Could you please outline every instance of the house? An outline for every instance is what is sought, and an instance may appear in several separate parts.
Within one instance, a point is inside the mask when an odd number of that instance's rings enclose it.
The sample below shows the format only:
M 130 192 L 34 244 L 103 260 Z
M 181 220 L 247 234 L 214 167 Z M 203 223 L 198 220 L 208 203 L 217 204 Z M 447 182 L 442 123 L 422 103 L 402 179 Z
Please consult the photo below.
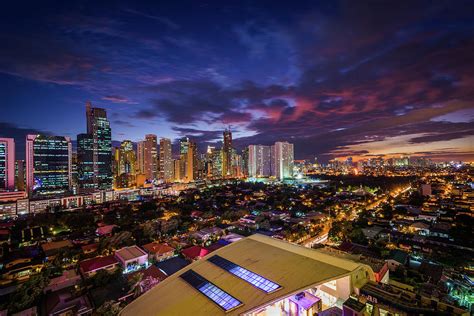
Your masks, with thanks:
M 95 275 L 98 271 L 103 270 L 111 272 L 115 270 L 118 266 L 119 262 L 113 254 L 108 256 L 102 256 L 93 258 L 81 261 L 79 264 L 81 274 L 86 278 Z
M 373 227 L 362 228 L 362 231 L 364 235 L 367 239 L 377 239 L 384 229 L 383 227 L 377 226 L 371 226 Z
M 218 227 L 208 227 L 210 228 L 205 228 L 192 234 L 191 236 L 195 239 L 197 240 L 206 241 L 212 237 L 221 235 L 223 233 L 223 229 L 222 229 Z
M 415 222 L 409 226 L 409 230 L 412 232 L 415 232 L 421 235 L 429 235 L 430 231 L 430 225 L 426 223 L 422 222 Z
M 243 236 L 235 233 L 231 233 L 223 236 L 221 236 L 220 240 L 224 240 L 229 242 L 231 243 L 239 240 L 245 237 Z
M 96 234 L 99 236 L 109 236 L 111 235 L 114 228 L 119 226 L 115 225 L 103 225 L 105 226 L 98 227 L 96 230 Z
M 159 262 L 155 264 L 160 270 L 161 271 L 168 276 L 169 276 L 175 273 L 190 264 L 189 263 L 189 262 L 184 259 L 180 257 L 176 256 L 166 260 Z
M 76 285 L 81 281 L 81 276 L 73 269 L 69 269 L 71 270 L 64 270 L 62 275 L 61 276 L 50 279 L 50 283 L 49 284 L 44 290 L 45 293 L 49 292 L 53 292 L 57 291 Z
M 192 261 L 201 259 L 209 253 L 211 253 L 206 248 L 199 246 L 192 246 L 182 250 L 182 255 L 187 259 Z
M 125 247 L 120 249 L 115 252 L 115 256 L 124 270 L 124 273 L 126 273 L 138 270 L 142 267 L 148 265 L 148 255 L 145 251 L 138 247 L 139 246 L 133 245 L 135 246 Z
M 96 252 L 98 249 L 98 244 L 96 243 L 91 244 L 85 245 L 81 247 L 83 254 L 87 255 Z
M 166 244 L 161 244 L 156 242 L 152 242 L 144 245 L 142 247 L 148 254 L 150 259 L 152 258 L 159 262 L 165 260 L 174 256 L 175 254 L 175 249 L 172 247 Z
M 59 291 L 53 292 L 48 294 L 45 301 L 45 314 L 49 316 L 64 315 L 91 315 L 93 310 L 93 306 L 91 301 L 87 294 L 83 295 L 75 295 L 74 289 L 64 289 Z
M 398 249 L 393 249 L 390 253 L 389 259 L 386 260 L 388 264 L 390 271 L 394 271 L 401 265 L 403 266 L 407 264 L 408 260 L 408 255 L 407 253 L 403 251 Z
M 49 242 L 41 244 L 41 247 L 45 255 L 47 260 L 51 260 L 62 250 L 68 249 L 73 247 L 73 245 L 71 241 L 67 240 L 62 240 L 64 241 L 59 241 Z

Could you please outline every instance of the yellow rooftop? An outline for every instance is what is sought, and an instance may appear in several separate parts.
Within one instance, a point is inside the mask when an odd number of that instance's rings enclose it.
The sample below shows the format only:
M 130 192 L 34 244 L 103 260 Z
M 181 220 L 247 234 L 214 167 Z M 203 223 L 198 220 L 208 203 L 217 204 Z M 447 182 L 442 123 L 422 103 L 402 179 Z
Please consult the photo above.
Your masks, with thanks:
M 127 306 L 122 310 L 121 315 L 195 315 L 238 315 L 251 311 L 287 296 L 295 294 L 308 288 L 332 280 L 351 275 L 351 286 L 357 282 L 365 282 L 369 279 L 374 279 L 373 272 L 370 267 L 350 260 L 337 257 L 319 251 L 258 234 L 256 234 L 219 249 L 199 260 L 189 265 L 166 279 Z M 192 270 L 239 301 L 239 306 L 226 311 L 181 278 L 182 273 Z M 279 285 L 279 289 L 268 294 L 246 281 L 206 260 L 216 255 L 223 258 Z

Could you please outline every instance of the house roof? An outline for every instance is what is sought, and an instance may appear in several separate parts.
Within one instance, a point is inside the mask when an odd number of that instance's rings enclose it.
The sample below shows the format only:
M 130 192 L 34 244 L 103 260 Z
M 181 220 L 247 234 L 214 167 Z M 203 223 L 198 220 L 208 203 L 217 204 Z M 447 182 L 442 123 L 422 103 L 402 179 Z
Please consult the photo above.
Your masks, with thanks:
M 41 247 L 45 253 L 50 251 L 68 247 L 73 247 L 73 244 L 68 240 L 64 240 L 62 241 L 57 241 L 45 243 L 41 244 Z
M 80 267 L 83 272 L 88 272 L 96 270 L 115 264 L 119 263 L 118 262 L 114 255 L 110 255 L 108 256 L 97 257 L 90 259 L 84 260 L 79 263 Z
M 198 257 L 201 258 L 208 254 L 210 251 L 200 246 L 192 246 L 182 250 L 182 253 L 184 256 L 193 260 Z
M 115 252 L 115 255 L 124 261 L 132 260 L 147 255 L 147 253 L 137 246 L 135 244 L 134 246 L 126 247 L 120 249 Z
M 167 278 L 152 289 L 127 306 L 122 310 L 121 315 L 236 315 L 252 311 L 276 300 L 313 286 L 338 278 L 350 275 L 361 270 L 368 273 L 369 279 L 374 279 L 373 271 L 366 265 L 315 250 L 272 238 L 256 234 L 221 248 L 200 260 L 194 262 L 177 273 Z M 201 294 L 181 277 L 185 272 L 193 271 L 241 302 L 239 306 L 226 312 L 207 297 Z M 278 290 L 267 293 L 230 273 L 207 260 L 215 255 L 221 257 L 269 280 L 280 285 Z
M 151 254 L 159 254 L 159 255 L 167 253 L 171 251 L 174 251 L 174 248 L 170 246 L 165 244 L 161 244 L 156 242 L 152 242 L 144 245 L 142 247 L 145 251 Z
M 169 259 L 156 263 L 156 266 L 168 276 L 173 274 L 180 270 L 190 264 L 189 263 L 189 262 L 184 259 L 180 257 L 174 257 Z

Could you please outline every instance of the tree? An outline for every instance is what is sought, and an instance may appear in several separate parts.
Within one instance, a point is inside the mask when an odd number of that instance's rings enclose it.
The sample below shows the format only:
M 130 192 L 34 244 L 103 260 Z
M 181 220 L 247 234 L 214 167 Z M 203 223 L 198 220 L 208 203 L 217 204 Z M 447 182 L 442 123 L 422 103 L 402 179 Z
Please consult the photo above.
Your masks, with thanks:
M 41 273 L 33 276 L 27 281 L 19 286 L 17 290 L 14 294 L 8 305 L 8 309 L 9 313 L 15 313 L 23 310 L 30 307 L 36 303 L 37 303 L 39 299 L 43 293 L 44 289 L 50 282 L 49 277 L 49 271 L 45 271 Z
M 96 311 L 98 315 L 107 316 L 113 316 L 118 315 L 121 309 L 120 304 L 121 303 L 112 300 L 111 301 L 107 301 L 102 304 Z

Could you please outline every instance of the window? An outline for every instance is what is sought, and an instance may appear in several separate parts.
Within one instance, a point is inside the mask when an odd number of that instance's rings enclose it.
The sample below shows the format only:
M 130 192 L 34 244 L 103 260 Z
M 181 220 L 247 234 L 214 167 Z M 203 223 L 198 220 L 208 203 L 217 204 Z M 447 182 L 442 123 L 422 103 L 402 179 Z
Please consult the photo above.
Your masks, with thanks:
M 280 288 L 281 286 L 265 278 L 242 267 L 232 262 L 217 255 L 215 255 L 207 260 L 234 275 L 249 283 L 263 291 L 267 293 L 270 293 Z
M 210 299 L 219 306 L 226 311 L 236 308 L 242 304 L 241 302 L 212 283 L 207 280 L 193 270 L 189 270 L 180 275 L 181 278 L 200 292 Z

